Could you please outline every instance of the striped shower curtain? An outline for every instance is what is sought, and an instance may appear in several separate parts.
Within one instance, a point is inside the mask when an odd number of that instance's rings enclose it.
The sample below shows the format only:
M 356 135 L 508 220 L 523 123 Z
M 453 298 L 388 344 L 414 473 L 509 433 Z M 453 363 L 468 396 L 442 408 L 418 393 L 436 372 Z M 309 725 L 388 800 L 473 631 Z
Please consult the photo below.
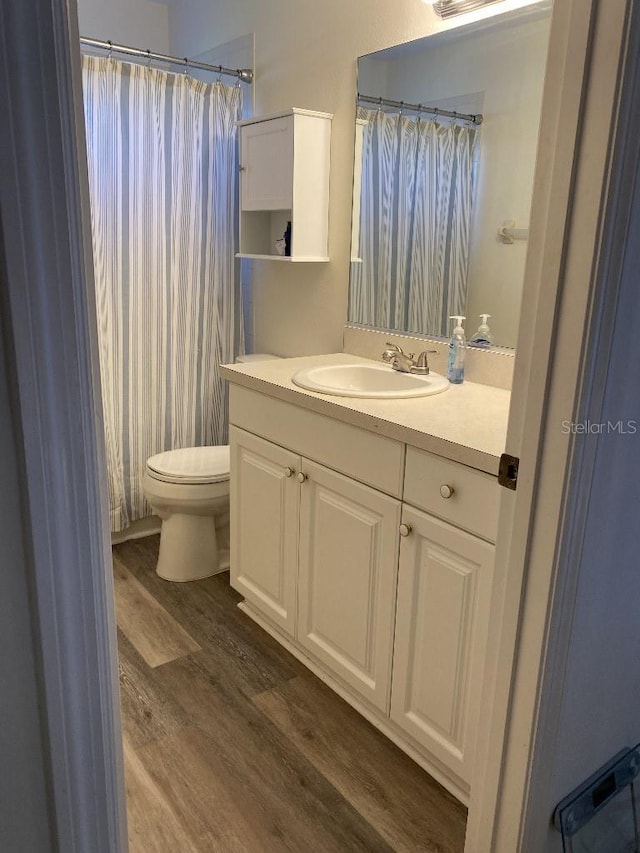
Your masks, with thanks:
M 218 364 L 231 361 L 242 348 L 242 319 L 234 251 L 236 220 L 236 120 L 240 117 L 241 95 L 240 88 L 199 82 L 190 77 L 106 58 L 82 57 L 101 376 L 112 531 L 120 531 L 151 512 L 141 490 L 141 476 L 147 457 L 164 450 L 227 441 L 228 405 L 225 385 L 218 374 Z
M 352 263 L 349 314 L 349 321 L 379 328 L 439 336 L 448 334 L 450 314 L 465 314 L 470 234 L 475 173 L 475 149 L 478 131 L 473 127 L 360 108 L 357 116 L 366 120 L 363 144 L 359 261 Z

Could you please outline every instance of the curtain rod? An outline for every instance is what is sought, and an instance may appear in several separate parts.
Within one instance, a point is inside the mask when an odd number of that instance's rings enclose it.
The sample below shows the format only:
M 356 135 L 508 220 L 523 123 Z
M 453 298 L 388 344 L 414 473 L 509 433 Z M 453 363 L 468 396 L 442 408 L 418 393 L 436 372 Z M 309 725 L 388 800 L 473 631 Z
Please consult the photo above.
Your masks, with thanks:
M 407 110 L 411 112 L 421 112 L 439 116 L 448 117 L 469 123 L 478 126 L 483 122 L 483 116 L 480 114 L 467 114 L 459 113 L 455 111 L 425 106 L 421 104 L 413 104 L 402 101 L 397 101 L 381 97 L 374 97 L 358 94 L 358 100 L 364 102 L 378 105 L 379 106 L 388 106 L 403 110 Z
M 176 65 L 183 65 L 187 71 L 192 68 L 234 77 L 243 82 L 249 84 L 253 82 L 254 74 L 252 69 L 232 69 L 188 59 L 187 57 L 180 58 L 124 45 L 115 44 L 110 41 L 99 40 L 85 37 L 80 37 L 81 45 L 105 50 L 111 53 L 118 53 Z

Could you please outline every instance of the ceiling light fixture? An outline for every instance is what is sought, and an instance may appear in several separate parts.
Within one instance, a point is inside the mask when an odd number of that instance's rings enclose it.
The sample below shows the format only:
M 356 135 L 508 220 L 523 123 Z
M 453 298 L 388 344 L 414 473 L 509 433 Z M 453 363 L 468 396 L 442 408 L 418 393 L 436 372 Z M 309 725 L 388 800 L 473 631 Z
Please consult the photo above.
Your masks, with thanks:
M 443 18 L 448 18 L 474 10 L 484 6 L 499 2 L 503 0 L 421 0 L 432 6 L 438 15 Z

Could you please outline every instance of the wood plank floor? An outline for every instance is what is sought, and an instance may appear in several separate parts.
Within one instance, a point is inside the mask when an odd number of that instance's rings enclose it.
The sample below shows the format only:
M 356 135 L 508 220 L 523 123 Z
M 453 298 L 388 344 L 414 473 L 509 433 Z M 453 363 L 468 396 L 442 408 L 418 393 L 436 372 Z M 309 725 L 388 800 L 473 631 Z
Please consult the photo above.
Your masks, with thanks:
M 171 584 L 155 575 L 158 536 L 117 545 L 114 549 L 130 853 L 332 853 L 457 853 L 464 850 L 465 808 L 236 608 L 239 596 L 229 586 L 228 574 L 186 584 Z

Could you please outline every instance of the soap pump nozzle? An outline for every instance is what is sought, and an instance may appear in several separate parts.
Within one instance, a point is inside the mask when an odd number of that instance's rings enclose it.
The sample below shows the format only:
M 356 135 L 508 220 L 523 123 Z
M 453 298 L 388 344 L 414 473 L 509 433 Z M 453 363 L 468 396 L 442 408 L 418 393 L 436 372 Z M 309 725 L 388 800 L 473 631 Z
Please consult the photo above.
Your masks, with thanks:
M 463 328 L 462 323 L 467 317 L 460 315 L 453 315 L 448 319 L 456 320 L 456 326 L 454 327 L 453 334 L 465 333 Z

